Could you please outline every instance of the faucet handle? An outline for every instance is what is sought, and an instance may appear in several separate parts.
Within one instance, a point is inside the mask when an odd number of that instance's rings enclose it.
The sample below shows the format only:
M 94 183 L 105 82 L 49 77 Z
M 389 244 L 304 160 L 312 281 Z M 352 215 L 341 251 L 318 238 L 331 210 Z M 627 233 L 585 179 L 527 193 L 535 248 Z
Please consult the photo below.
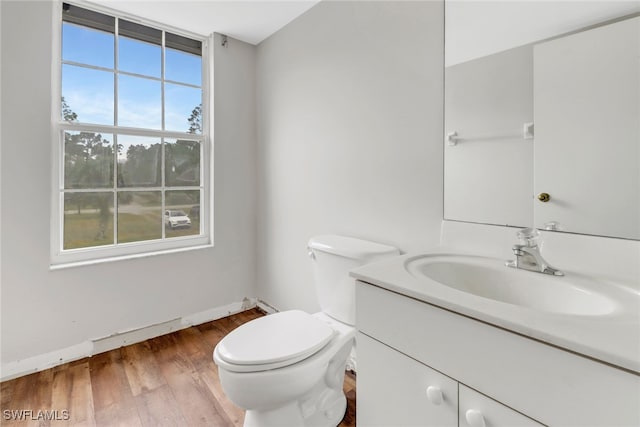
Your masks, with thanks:
M 531 247 L 531 248 L 539 246 L 540 232 L 535 228 L 525 228 L 517 231 L 517 236 L 521 244 L 525 247 Z

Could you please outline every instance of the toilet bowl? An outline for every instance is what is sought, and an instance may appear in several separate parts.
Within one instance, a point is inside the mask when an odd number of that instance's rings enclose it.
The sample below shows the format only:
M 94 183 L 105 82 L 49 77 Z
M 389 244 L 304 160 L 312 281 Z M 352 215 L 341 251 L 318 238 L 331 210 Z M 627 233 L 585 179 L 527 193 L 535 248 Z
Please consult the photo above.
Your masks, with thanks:
M 299 310 L 284 311 L 253 320 L 237 328 L 222 339 L 215 348 L 213 357 L 218 369 L 222 388 L 229 399 L 240 407 L 246 410 L 244 427 L 279 426 L 337 426 L 343 417 L 346 409 L 346 399 L 342 390 L 347 359 L 352 351 L 355 334 L 355 282 L 347 275 L 350 269 L 380 258 L 400 254 L 396 248 L 371 242 L 340 236 L 329 235 L 312 238 L 309 242 L 309 254 L 315 265 L 314 272 L 317 293 L 322 311 L 311 315 Z
M 223 358 L 220 353 L 229 352 L 222 341 L 214 351 L 214 359 L 219 369 L 219 375 L 222 387 L 229 399 L 237 405 L 247 410 L 245 417 L 245 426 L 335 426 L 341 421 L 346 408 L 346 399 L 342 390 L 345 363 L 352 347 L 355 334 L 355 327 L 341 324 L 320 312 L 313 315 L 294 310 L 270 315 L 245 324 L 249 331 L 255 326 L 264 331 L 258 321 L 281 317 L 302 320 L 302 315 L 309 317 L 304 320 L 305 325 L 316 322 L 327 327 L 331 331 L 329 340 L 311 354 L 305 357 L 296 356 L 292 354 L 290 359 L 285 359 L 274 362 L 272 358 L 259 361 L 259 355 L 254 359 L 256 364 L 234 363 L 229 361 L 232 357 Z M 294 330 L 290 331 L 287 327 L 272 331 L 274 337 L 289 337 L 292 342 L 302 337 L 303 330 L 299 327 L 301 323 L 291 324 Z M 268 338 L 270 334 L 262 334 L 261 338 Z

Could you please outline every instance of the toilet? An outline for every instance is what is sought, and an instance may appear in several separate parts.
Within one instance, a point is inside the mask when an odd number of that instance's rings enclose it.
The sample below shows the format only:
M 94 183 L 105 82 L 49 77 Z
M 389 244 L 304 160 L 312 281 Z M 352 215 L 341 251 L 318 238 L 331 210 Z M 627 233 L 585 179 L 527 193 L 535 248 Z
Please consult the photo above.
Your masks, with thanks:
M 349 270 L 382 258 L 400 254 L 398 249 L 387 245 L 336 235 L 323 235 L 311 238 L 308 244 L 308 252 L 312 261 L 315 286 L 321 312 L 310 314 L 300 310 L 283 311 L 253 320 L 237 328 L 224 337 L 214 349 L 213 357 L 218 369 L 221 385 L 228 398 L 246 411 L 244 427 L 279 426 L 337 426 L 343 417 L 346 409 L 346 399 L 342 390 L 346 362 L 352 350 L 355 334 L 355 281 L 348 275 Z

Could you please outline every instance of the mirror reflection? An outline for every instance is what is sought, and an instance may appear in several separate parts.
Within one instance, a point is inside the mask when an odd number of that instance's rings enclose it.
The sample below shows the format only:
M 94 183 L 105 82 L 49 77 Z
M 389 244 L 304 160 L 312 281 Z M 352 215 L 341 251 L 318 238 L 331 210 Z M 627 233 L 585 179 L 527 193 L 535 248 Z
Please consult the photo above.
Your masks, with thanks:
M 640 240 L 640 6 L 639 2 L 593 1 L 559 2 L 450 1 L 446 0 L 445 87 L 445 219 L 521 227 L 533 226 L 543 229 Z

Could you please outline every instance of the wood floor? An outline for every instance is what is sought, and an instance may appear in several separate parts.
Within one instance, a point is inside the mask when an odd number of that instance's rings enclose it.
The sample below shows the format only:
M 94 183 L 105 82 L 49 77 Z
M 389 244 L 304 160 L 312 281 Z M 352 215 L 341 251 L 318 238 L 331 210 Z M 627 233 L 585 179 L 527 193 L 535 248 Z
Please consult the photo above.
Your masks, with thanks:
M 0 426 L 154 426 L 241 426 L 245 414 L 226 398 L 221 388 L 216 367 L 212 359 L 213 348 L 224 335 L 243 323 L 263 315 L 257 308 L 235 315 L 159 337 L 50 369 L 1 383 Z M 348 409 L 340 426 L 355 426 L 355 401 L 356 395 L 355 376 L 346 374 L 344 388 L 348 401 Z M 19 415 L 22 409 L 23 420 L 10 419 Z

